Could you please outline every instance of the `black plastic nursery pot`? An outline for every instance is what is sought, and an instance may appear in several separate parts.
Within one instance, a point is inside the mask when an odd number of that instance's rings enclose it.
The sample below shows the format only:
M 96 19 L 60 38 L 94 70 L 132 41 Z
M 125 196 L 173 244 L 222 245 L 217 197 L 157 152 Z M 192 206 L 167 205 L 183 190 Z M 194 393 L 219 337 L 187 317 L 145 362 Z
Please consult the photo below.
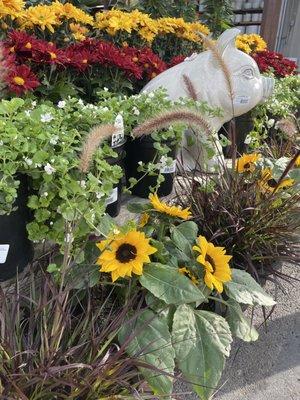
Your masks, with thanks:
M 106 213 L 112 217 L 117 217 L 120 213 L 122 198 L 122 194 L 123 188 L 125 184 L 125 179 L 121 178 L 116 186 L 112 190 L 111 194 L 109 196 L 106 200 Z M 125 175 L 124 163 L 125 153 L 125 146 L 126 140 L 123 140 L 119 142 L 114 146 L 112 142 L 112 147 L 114 151 L 118 154 L 118 157 L 116 158 L 111 157 L 106 160 L 110 165 L 119 165 L 123 170 Z
M 135 178 L 138 182 L 131 190 L 134 195 L 143 198 L 148 198 L 149 194 L 151 193 L 149 188 L 157 185 L 157 175 L 154 176 L 146 175 L 142 172 L 138 172 L 139 162 L 147 163 L 150 162 L 158 162 L 158 152 L 154 146 L 154 140 L 149 136 L 143 136 L 145 137 L 128 140 L 126 144 L 126 151 L 125 168 L 127 181 L 131 178 Z M 160 186 L 157 192 L 159 196 L 167 196 L 172 192 L 176 167 L 176 162 L 177 146 L 168 141 L 164 142 L 171 150 L 167 155 L 174 160 L 171 166 L 163 165 L 160 171 L 165 179 Z
M 237 151 L 240 155 L 245 152 L 247 147 L 245 143 L 246 136 L 253 130 L 253 119 L 250 112 L 247 113 L 235 118 L 236 134 L 236 145 Z M 228 137 L 229 130 L 229 126 L 230 122 L 226 122 L 220 130 L 218 134 L 222 134 L 227 137 Z M 223 152 L 225 157 L 232 157 L 232 145 L 223 148 Z
M 31 219 L 31 212 L 27 206 L 28 197 L 29 195 L 27 175 L 22 175 L 17 178 L 20 180 L 20 185 L 18 191 L 18 196 L 14 206 L 18 208 L 9 215 L 0 215 L 0 281 L 5 281 L 14 277 L 18 273 L 22 272 L 25 267 L 33 258 L 33 247 L 32 243 L 28 238 L 26 225 Z

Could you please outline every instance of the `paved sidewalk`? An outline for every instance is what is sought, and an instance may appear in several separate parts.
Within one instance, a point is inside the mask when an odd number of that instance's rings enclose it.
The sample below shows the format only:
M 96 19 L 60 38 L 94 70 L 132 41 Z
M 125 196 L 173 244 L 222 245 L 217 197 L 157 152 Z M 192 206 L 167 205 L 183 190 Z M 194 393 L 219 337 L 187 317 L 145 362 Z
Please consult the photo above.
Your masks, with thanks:
M 267 325 L 267 331 L 264 327 L 260 327 L 260 337 L 255 343 L 245 343 L 241 341 L 235 340 L 230 357 L 227 362 L 225 371 L 222 380 L 223 385 L 213 399 L 218 400 L 300 400 L 300 394 L 300 284 L 296 280 L 289 283 L 281 281 L 284 292 L 278 289 L 276 294 L 273 284 L 268 284 L 266 288 L 268 292 L 276 297 L 278 304 Z M 196 396 L 192 394 L 186 394 L 190 389 L 181 383 L 176 386 L 178 394 L 175 399 L 186 400 L 196 400 Z M 282 270 L 287 274 L 300 277 L 300 266 L 288 266 Z M 261 309 L 257 308 L 254 322 L 257 328 L 263 320 Z

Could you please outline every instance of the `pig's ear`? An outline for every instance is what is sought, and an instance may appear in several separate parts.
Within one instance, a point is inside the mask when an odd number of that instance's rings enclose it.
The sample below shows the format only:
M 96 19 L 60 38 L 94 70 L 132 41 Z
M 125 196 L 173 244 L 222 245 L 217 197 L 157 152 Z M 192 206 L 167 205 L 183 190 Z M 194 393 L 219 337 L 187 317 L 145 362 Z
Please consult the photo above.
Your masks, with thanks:
M 231 28 L 233 29 L 228 29 L 222 33 L 222 34 L 218 39 L 216 43 L 216 45 L 219 51 L 222 56 L 224 55 L 225 50 L 230 48 L 234 49 L 236 48 L 235 43 L 236 36 L 240 34 L 239 30 L 235 28 Z

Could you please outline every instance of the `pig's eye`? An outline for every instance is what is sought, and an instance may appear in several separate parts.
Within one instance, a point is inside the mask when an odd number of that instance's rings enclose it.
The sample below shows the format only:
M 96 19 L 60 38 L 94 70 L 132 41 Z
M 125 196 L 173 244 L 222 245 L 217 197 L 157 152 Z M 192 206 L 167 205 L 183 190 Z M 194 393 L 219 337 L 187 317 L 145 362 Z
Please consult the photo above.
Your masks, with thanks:
M 242 73 L 245 78 L 250 79 L 254 78 L 254 73 L 253 69 L 249 68 L 246 69 L 242 72 L 244 73 Z

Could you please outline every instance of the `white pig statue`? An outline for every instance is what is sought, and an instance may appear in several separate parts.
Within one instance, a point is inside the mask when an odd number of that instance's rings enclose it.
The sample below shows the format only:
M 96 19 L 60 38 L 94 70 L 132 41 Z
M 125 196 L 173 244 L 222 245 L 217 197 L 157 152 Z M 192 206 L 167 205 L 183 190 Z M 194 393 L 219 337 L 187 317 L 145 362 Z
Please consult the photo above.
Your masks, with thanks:
M 222 57 L 230 73 L 233 92 L 233 98 L 234 112 L 232 112 L 232 101 L 228 89 L 224 73 L 216 61 L 210 49 L 198 54 L 194 54 L 183 62 L 163 72 L 149 82 L 143 89 L 143 91 L 151 92 L 161 87 L 166 89 L 170 99 L 177 100 L 182 97 L 190 97 L 184 82 L 184 76 L 187 76 L 194 86 L 198 100 L 205 101 L 211 106 L 222 108 L 223 116 L 210 118 L 208 121 L 215 132 L 215 142 L 217 147 L 218 159 L 222 153 L 220 144 L 217 137 L 217 132 L 225 122 L 231 120 L 233 116 L 239 116 L 247 112 L 271 95 L 274 87 L 274 80 L 269 77 L 265 77 L 260 74 L 257 64 L 252 57 L 237 49 L 235 45 L 235 38 L 241 32 L 237 29 L 233 28 L 225 31 L 217 40 L 216 45 L 219 53 Z M 199 158 L 199 146 L 201 146 L 199 141 L 187 150 L 187 136 L 192 133 L 187 132 L 183 141 L 181 152 L 181 157 L 184 161 L 184 169 L 194 169 L 195 165 L 195 158 Z M 212 163 L 217 163 L 215 158 Z

